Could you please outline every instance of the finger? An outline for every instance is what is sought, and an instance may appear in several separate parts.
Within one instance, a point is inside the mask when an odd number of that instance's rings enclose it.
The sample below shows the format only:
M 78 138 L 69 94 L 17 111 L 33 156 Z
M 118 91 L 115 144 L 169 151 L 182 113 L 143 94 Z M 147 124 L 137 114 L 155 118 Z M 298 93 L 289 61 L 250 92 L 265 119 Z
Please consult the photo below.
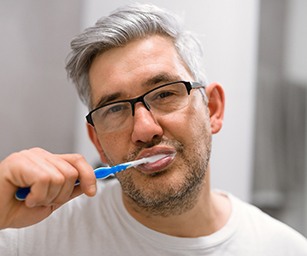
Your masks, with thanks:
M 61 173 L 65 179 L 61 187 L 60 191 L 58 191 L 57 196 L 54 198 L 52 203 L 58 204 L 62 204 L 70 200 L 72 192 L 73 192 L 75 185 L 76 180 L 78 179 L 79 173 L 77 169 L 75 167 L 65 160 L 57 156 L 55 158 L 49 159 L 50 163 L 58 169 Z
M 31 188 L 30 192 L 26 198 L 26 204 L 29 206 L 47 205 L 51 203 L 59 194 L 65 182 L 65 178 L 60 170 L 56 166 L 45 159 L 38 156 L 30 153 L 31 158 L 30 161 L 32 162 L 29 166 L 31 169 L 33 178 L 30 184 Z M 27 176 L 26 179 L 30 179 Z
M 62 154 L 64 155 L 59 155 L 60 157 L 68 162 L 78 170 L 79 175 L 78 179 L 80 180 L 80 185 L 81 189 L 86 195 L 90 196 L 94 196 L 96 193 L 97 188 L 96 185 L 96 178 L 93 169 L 87 162 L 84 157 L 78 154 Z
M 26 204 L 29 206 L 47 205 L 51 204 L 58 197 L 64 187 L 64 191 L 68 190 L 70 186 L 70 189 L 72 192 L 74 180 L 78 175 L 76 170 L 68 163 L 61 159 L 55 155 L 42 149 L 37 148 L 21 152 L 27 157 L 29 164 L 29 169 L 31 169 L 32 176 L 28 175 L 24 178 L 28 179 L 32 179 L 31 190 L 29 194 L 26 199 Z M 67 195 L 67 199 L 70 197 Z M 65 201 L 64 199 L 61 200 Z
M 31 187 L 31 191 L 27 198 L 29 204 L 32 205 L 44 200 L 44 199 L 48 193 L 49 188 L 49 184 L 52 180 L 52 175 L 58 175 L 52 166 L 49 165 L 42 157 L 41 151 L 39 154 L 33 150 L 24 150 L 20 152 L 12 154 L 5 162 L 8 165 L 4 168 L 6 171 L 6 179 L 11 185 L 11 192 L 15 193 L 17 187 Z M 55 179 L 62 179 L 59 177 Z

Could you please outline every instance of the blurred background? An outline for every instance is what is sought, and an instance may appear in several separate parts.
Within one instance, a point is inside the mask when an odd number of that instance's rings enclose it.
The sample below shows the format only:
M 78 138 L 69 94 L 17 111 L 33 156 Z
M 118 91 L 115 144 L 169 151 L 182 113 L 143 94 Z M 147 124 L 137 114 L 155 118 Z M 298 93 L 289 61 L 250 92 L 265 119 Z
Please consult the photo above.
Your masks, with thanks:
M 213 187 L 229 191 L 242 199 L 257 205 L 265 211 L 307 235 L 307 162 L 306 158 L 307 136 L 307 62 L 307 33 L 304 27 L 307 23 L 307 0 L 219 0 L 188 1 L 180 0 L 173 1 L 151 0 L 152 3 L 171 10 L 183 18 L 188 29 L 198 33 L 204 45 L 206 73 L 210 82 L 217 81 L 223 85 L 226 93 L 226 115 L 222 131 L 214 137 L 212 164 Z M 40 147 L 55 153 L 77 152 L 83 154 L 92 165 L 99 164 L 99 157 L 87 137 L 84 117 L 88 110 L 79 101 L 73 85 L 69 82 L 64 68 L 71 38 L 117 7 L 130 2 L 121 0 L 105 1 L 99 0 L 33 1 L 1 0 L 0 5 L 0 87 L 0 160 L 13 152 L 32 147 Z

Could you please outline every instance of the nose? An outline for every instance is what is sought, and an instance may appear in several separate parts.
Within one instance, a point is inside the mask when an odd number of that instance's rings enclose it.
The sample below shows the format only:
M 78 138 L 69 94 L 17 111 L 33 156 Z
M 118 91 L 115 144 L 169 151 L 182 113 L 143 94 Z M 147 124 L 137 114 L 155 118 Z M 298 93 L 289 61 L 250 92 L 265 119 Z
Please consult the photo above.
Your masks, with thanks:
M 137 144 L 142 143 L 147 143 L 152 142 L 153 139 L 156 138 L 162 137 L 163 133 L 163 129 L 162 128 L 154 116 L 151 111 L 147 110 L 145 106 L 141 103 L 140 102 L 135 105 L 134 124 L 133 123 L 132 139 L 133 143 Z

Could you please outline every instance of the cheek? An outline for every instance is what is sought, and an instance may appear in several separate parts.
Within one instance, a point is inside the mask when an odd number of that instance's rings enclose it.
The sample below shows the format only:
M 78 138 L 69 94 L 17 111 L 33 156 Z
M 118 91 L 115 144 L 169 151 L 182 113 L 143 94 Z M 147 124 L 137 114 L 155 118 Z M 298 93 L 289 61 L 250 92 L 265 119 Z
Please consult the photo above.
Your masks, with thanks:
M 106 158 L 107 158 L 108 164 L 114 164 L 121 163 L 127 154 L 128 149 L 128 145 L 127 140 L 128 135 L 126 135 L 122 132 L 120 133 L 114 133 L 110 134 L 98 135 L 99 140 L 103 151 Z
M 169 139 L 174 139 L 179 141 L 186 145 L 193 143 L 205 134 L 207 135 L 211 133 L 210 122 L 210 120 L 207 109 L 202 97 L 194 97 L 193 101 L 194 102 L 187 107 L 177 112 L 169 114 L 160 118 L 159 122 L 164 132 L 164 136 Z
M 210 143 L 211 132 L 210 123 L 210 119 L 207 111 L 203 105 L 198 105 L 195 109 L 195 107 L 190 108 L 188 112 L 183 117 L 184 121 L 182 124 L 178 124 L 178 127 L 182 127 L 182 129 L 176 129 L 182 131 L 182 139 L 185 141 L 181 141 L 186 145 L 187 150 L 191 150 L 195 151 L 197 149 L 201 150 L 205 150 Z
M 203 133 L 205 128 L 206 132 L 210 132 L 211 128 L 210 127 L 210 120 L 209 111 L 204 99 L 200 94 L 200 91 L 197 91 L 198 94 L 194 94 L 193 101 L 193 103 L 189 109 L 190 113 L 189 114 L 188 113 L 190 122 L 192 125 L 191 129 L 196 130 L 198 130 Z

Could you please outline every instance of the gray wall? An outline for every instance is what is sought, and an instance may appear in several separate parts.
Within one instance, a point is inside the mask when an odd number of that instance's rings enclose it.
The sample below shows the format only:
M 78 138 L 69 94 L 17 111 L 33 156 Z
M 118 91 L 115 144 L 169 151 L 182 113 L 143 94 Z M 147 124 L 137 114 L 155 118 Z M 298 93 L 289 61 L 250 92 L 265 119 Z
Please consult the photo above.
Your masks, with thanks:
M 253 189 L 253 203 L 257 205 L 272 215 L 307 235 L 307 201 L 306 197 L 307 187 L 307 166 L 306 162 L 307 130 L 307 83 L 306 60 L 307 52 L 306 48 L 307 32 L 304 26 L 307 22 L 307 2 L 303 0 L 261 0 L 260 23 L 257 97 L 254 166 Z
M 74 147 L 74 130 L 75 108 L 77 97 L 72 84 L 69 83 L 64 69 L 66 56 L 69 50 L 70 38 L 80 31 L 79 16 L 80 6 L 79 1 L 72 0 L 66 1 L 36 1 L 32 0 L 24 1 L 17 1 L 1 0 L 0 5 L 0 84 L 1 88 L 0 99 L 0 160 L 12 152 L 31 147 L 38 146 L 54 152 L 71 152 Z

